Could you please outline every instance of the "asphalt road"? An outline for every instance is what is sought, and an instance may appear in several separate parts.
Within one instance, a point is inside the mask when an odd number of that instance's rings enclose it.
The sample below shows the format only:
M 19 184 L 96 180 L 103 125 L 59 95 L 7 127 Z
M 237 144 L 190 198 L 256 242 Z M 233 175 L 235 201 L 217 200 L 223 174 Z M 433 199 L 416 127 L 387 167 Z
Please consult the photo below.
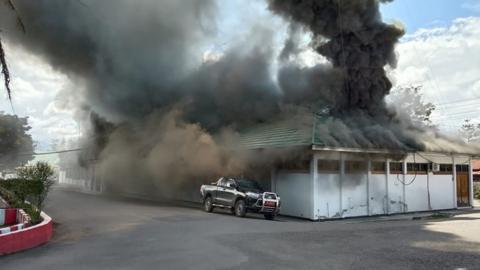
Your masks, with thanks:
M 448 219 L 387 221 L 374 222 L 370 219 L 355 219 L 330 222 L 312 222 L 281 217 L 276 221 L 267 221 L 258 216 L 246 218 L 236 218 L 224 212 L 206 213 L 195 207 L 176 206 L 144 201 L 97 196 L 56 189 L 51 194 L 45 210 L 56 220 L 54 237 L 50 243 L 34 249 L 0 258 L 0 269 L 193 269 L 463 269 L 480 269 L 480 212 L 474 212 Z

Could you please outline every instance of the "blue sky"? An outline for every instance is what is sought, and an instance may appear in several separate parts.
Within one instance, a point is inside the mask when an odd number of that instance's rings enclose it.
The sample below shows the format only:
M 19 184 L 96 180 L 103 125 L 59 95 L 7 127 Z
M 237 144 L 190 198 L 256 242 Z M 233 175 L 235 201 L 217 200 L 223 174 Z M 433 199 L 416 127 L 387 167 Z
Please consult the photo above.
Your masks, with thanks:
M 395 0 L 395 1 L 381 5 L 381 10 L 383 18 L 386 22 L 400 21 L 406 28 L 408 34 L 412 34 L 420 28 L 425 28 L 446 27 L 450 26 L 455 19 L 473 16 L 480 16 L 480 0 Z M 219 2 L 219 23 L 220 39 L 225 41 L 239 36 L 238 33 L 246 30 L 243 26 L 257 22 L 265 22 L 269 24 L 278 22 L 267 9 L 267 1 L 259 0 L 227 0 L 229 1 Z M 239 31 L 232 33 L 224 29 L 236 29 Z
M 479 16 L 480 14 L 480 0 L 398 0 L 394 1 L 394 2 L 382 5 L 382 14 L 385 21 L 393 21 L 391 20 L 401 21 L 406 27 L 407 33 L 411 34 L 420 28 L 444 27 L 450 25 L 452 21 L 460 17 Z

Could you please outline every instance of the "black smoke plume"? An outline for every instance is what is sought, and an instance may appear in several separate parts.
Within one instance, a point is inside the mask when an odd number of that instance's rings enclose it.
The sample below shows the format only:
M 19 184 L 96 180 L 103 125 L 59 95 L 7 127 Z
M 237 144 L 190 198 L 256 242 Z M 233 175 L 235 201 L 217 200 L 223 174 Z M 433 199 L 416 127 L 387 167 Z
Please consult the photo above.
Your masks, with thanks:
M 379 0 L 358 0 L 354 1 L 336 0 L 310 0 L 294 1 L 272 0 L 270 4 L 270 8 L 293 22 L 300 23 L 308 27 L 320 44 L 315 48 L 317 52 L 324 56 L 332 63 L 334 67 L 342 70 L 344 74 L 344 84 L 341 91 L 336 94 L 334 110 L 341 113 L 351 110 L 360 109 L 371 115 L 380 114 L 385 114 L 384 97 L 389 94 L 392 85 L 386 74 L 385 65 L 395 66 L 396 60 L 394 48 L 399 39 L 404 33 L 403 29 L 383 22 L 379 10 Z
M 252 163 L 256 165 L 285 156 L 273 151 L 264 160 L 243 151 L 231 151 L 238 148 L 238 132 L 253 125 L 273 122 L 292 113 L 327 111 L 327 121 L 316 127 L 332 146 L 405 149 L 428 148 L 422 137 L 425 133 L 407 124 L 386 109 L 384 99 L 392 86 L 384 70 L 385 65 L 395 66 L 394 46 L 403 33 L 400 28 L 381 22 L 378 0 L 272 0 L 268 2 L 270 9 L 291 23 L 290 37 L 280 56 L 274 49 L 275 29 L 260 22 L 250 24 L 250 34 L 231 44 L 212 59 L 201 57 L 218 33 L 217 20 L 223 1 L 171 0 L 101 0 L 15 0 L 15 7 L 26 28 L 26 35 L 16 29 L 16 17 L 0 5 L 0 20 L 7 42 L 14 43 L 42 57 L 56 69 L 69 76 L 74 86 L 59 95 L 78 111 L 79 121 L 95 123 L 90 127 L 89 143 L 97 147 L 93 159 L 97 161 L 102 178 L 120 190 L 128 190 L 135 185 L 140 192 L 160 192 L 166 195 L 172 190 L 182 189 L 186 182 L 204 182 L 213 175 L 244 173 Z M 302 66 L 288 60 L 300 52 L 296 44 L 304 31 L 313 33 L 315 50 L 330 61 L 311 67 Z

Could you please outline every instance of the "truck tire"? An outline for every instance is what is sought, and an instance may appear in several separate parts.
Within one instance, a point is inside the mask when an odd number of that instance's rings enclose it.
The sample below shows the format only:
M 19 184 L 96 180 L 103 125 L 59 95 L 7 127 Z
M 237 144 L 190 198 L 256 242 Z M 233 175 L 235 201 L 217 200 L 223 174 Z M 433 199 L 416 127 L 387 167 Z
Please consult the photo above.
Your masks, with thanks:
M 245 201 L 243 200 L 239 200 L 235 203 L 234 212 L 237 217 L 245 217 L 246 213 L 246 208 Z
M 212 199 L 210 196 L 208 197 L 204 200 L 204 202 L 203 206 L 205 211 L 208 212 L 212 212 L 213 210 L 213 204 Z
M 264 216 L 265 219 L 270 220 L 274 220 L 276 216 L 276 214 L 274 213 L 265 213 Z

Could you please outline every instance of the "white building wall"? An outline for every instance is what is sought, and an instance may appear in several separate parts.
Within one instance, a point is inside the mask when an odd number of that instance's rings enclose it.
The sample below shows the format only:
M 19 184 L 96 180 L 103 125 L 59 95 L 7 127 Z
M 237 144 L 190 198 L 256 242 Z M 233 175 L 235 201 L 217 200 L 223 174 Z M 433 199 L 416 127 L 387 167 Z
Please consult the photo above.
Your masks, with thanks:
M 343 216 L 341 216 L 340 195 L 340 174 L 318 174 L 317 181 L 317 186 L 316 195 L 318 199 L 318 203 L 316 206 L 316 219 L 339 218 Z
M 451 209 L 456 207 L 456 203 L 454 194 L 455 190 L 455 184 L 453 174 L 449 175 L 429 174 L 430 186 L 429 184 L 431 206 L 433 211 L 434 210 Z
M 386 174 L 370 174 L 369 179 L 369 204 L 370 210 L 369 215 L 382 215 L 388 213 L 388 204 Z
M 404 194 L 404 187 L 403 183 L 404 175 L 402 174 L 392 174 L 388 173 L 388 214 L 396 214 L 404 212 L 404 201 L 405 203 Z
M 329 219 L 373 215 L 392 214 L 421 211 L 450 209 L 456 208 L 456 185 L 454 171 L 448 175 L 429 172 L 428 174 L 413 174 L 395 173 L 391 174 L 388 165 L 385 174 L 377 173 L 345 174 L 345 165 L 342 160 L 351 160 L 352 155 L 335 152 L 319 152 L 313 156 L 310 173 L 302 173 L 275 172 L 273 180 L 275 188 L 282 198 L 282 208 L 281 213 L 287 215 L 313 219 Z M 415 162 L 420 163 L 429 163 L 452 164 L 465 162 L 465 157 L 453 157 L 449 155 L 433 154 L 424 154 L 417 156 L 407 155 L 403 161 L 388 160 L 388 156 L 370 158 L 375 161 L 387 162 L 389 161 L 402 162 L 405 172 L 407 163 Z M 317 170 L 317 161 L 338 159 L 341 168 L 336 172 L 329 173 Z
M 342 179 L 342 217 L 348 217 L 363 216 L 368 215 L 367 190 L 367 174 L 345 174 Z
M 311 173 L 297 173 L 293 172 L 277 171 L 276 174 L 276 181 L 275 185 L 277 194 L 281 197 L 281 214 L 291 216 L 314 219 L 312 208 L 313 208 L 313 197 L 309 195 L 312 194 L 312 188 Z
M 429 209 L 428 201 L 427 180 L 427 175 L 419 174 L 416 175 L 412 174 L 405 174 L 405 211 L 408 212 L 426 211 L 432 209 Z

